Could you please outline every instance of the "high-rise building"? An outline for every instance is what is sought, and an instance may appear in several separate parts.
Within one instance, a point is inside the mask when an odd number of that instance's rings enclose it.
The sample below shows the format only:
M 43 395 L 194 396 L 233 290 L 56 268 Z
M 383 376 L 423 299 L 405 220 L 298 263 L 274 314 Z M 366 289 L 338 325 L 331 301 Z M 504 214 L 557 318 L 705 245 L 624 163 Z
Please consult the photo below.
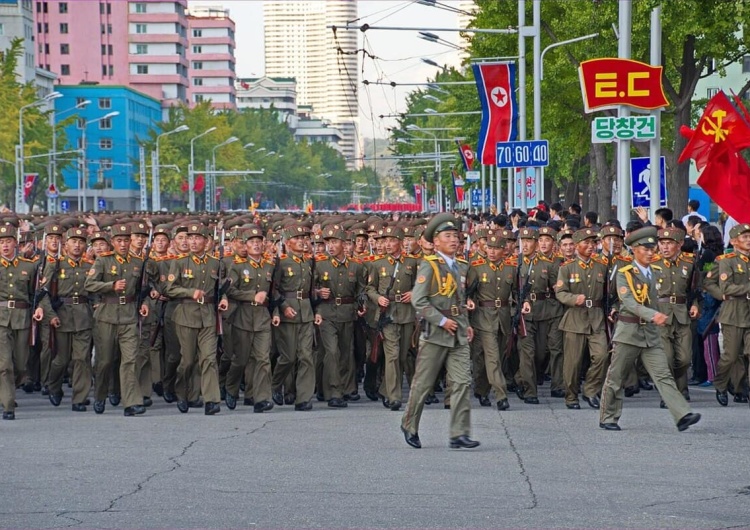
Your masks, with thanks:
M 34 6 L 37 62 L 40 67 L 57 73 L 63 85 L 87 84 L 125 85 L 159 100 L 164 107 L 187 102 L 188 62 L 186 57 L 187 37 L 187 0 L 150 0 L 144 1 L 122 0 L 89 0 L 85 1 L 35 0 Z
M 189 62 L 190 82 L 188 96 L 191 104 L 210 100 L 215 108 L 226 109 L 236 109 L 235 81 L 236 77 L 235 62 L 235 23 L 230 17 L 229 9 L 197 6 L 190 9 L 188 15 L 188 44 L 187 57 Z
M 352 0 L 297 0 L 293 2 L 281 0 L 265 0 L 264 7 L 265 74 L 269 77 L 294 77 L 297 82 L 298 106 L 312 106 L 314 116 L 327 120 L 344 134 L 341 146 L 350 168 L 361 167 L 361 150 L 358 132 L 358 97 L 359 73 L 357 47 L 357 31 L 334 31 L 327 26 L 343 26 L 357 18 L 357 2 Z

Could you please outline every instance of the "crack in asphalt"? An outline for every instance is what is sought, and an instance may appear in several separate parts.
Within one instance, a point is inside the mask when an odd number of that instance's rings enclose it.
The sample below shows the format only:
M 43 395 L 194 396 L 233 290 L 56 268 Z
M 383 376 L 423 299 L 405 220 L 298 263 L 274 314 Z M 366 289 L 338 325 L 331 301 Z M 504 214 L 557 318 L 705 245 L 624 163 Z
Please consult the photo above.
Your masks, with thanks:
M 242 436 L 248 436 L 254 434 L 259 431 L 265 428 L 268 424 L 272 422 L 272 420 L 267 420 L 262 424 L 256 428 L 244 433 L 238 433 L 220 438 L 217 440 L 221 441 L 236 438 Z
M 79 526 L 83 524 L 83 520 L 67 515 L 71 512 L 63 511 L 62 512 L 56 513 L 55 517 L 63 518 L 72 521 L 72 522 L 64 527 L 67 528 Z
M 664 506 L 676 504 L 680 504 L 712 501 L 732 498 L 734 497 L 738 497 L 745 494 L 741 492 L 735 492 L 735 493 L 695 499 L 683 500 L 677 500 L 658 502 L 647 504 L 640 507 L 643 508 L 647 508 L 660 506 Z
M 523 459 L 514 442 L 504 418 L 502 414 L 498 412 L 500 418 L 500 422 L 505 434 L 505 436 L 513 453 L 516 457 L 520 471 L 520 474 L 523 478 L 527 486 L 531 500 L 531 505 L 526 508 L 532 510 L 538 507 L 538 499 L 533 487 L 530 477 L 525 467 Z

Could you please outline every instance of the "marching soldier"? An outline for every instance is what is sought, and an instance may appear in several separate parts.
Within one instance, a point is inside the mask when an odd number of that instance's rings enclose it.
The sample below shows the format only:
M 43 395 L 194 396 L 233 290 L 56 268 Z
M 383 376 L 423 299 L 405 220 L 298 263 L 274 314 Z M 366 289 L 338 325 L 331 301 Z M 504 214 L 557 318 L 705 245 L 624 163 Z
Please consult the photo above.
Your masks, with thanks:
M 673 227 L 659 230 L 657 236 L 660 253 L 655 262 L 661 268 L 656 270 L 657 306 L 659 311 L 669 316 L 667 323 L 662 329 L 664 348 L 670 370 L 679 390 L 688 399 L 687 373 L 692 361 L 692 336 L 691 321 L 699 317 L 700 292 L 691 298 L 691 291 L 698 286 L 693 284 L 694 272 L 694 259 L 692 254 L 685 253 L 680 250 L 685 237 L 685 232 Z M 661 408 L 665 407 L 665 401 L 661 400 Z M 691 301 L 689 308 L 687 302 Z
M 223 331 L 222 346 L 222 351 L 218 366 L 219 374 L 219 382 L 221 395 L 225 398 L 226 388 L 226 377 L 231 365 L 232 358 L 234 357 L 234 347 L 236 342 L 233 336 L 233 316 L 234 312 L 237 308 L 237 304 L 233 303 L 230 297 L 228 309 L 221 314 Z M 232 252 L 229 256 L 218 256 L 223 262 L 228 274 L 235 261 L 247 259 L 248 253 L 247 246 L 242 235 L 242 230 L 238 227 L 228 233 Z
M 564 349 L 563 374 L 565 389 L 565 400 L 567 409 L 580 409 L 578 398 L 581 366 L 586 346 L 588 346 L 591 362 L 586 374 L 582 398 L 594 409 L 601 407 L 599 397 L 606 373 L 608 352 L 603 305 L 607 275 L 607 267 L 604 261 L 593 256 L 597 233 L 588 227 L 575 232 L 573 238 L 576 244 L 576 258 L 564 263 L 559 271 L 555 288 L 557 299 L 567 307 L 560 323 L 560 328 L 564 333 Z
M 9 223 L 0 227 L 0 332 L 1 336 L 0 345 L 0 403 L 3 407 L 3 420 L 15 420 L 15 390 L 26 377 L 26 371 L 29 349 L 29 329 L 32 317 L 38 323 L 44 318 L 43 307 L 37 307 L 32 314 L 31 309 L 35 294 L 36 277 L 37 269 L 33 261 L 17 256 L 17 229 Z
M 49 378 L 49 401 L 56 407 L 60 405 L 63 395 L 62 384 L 68 368 L 68 364 L 72 362 L 72 410 L 76 412 L 86 412 L 86 403 L 91 386 L 91 349 L 93 318 L 90 301 L 84 284 L 94 262 L 83 257 L 86 246 L 86 232 L 79 228 L 71 228 L 66 232 L 65 257 L 47 259 L 43 275 L 50 295 L 43 301 L 45 312 L 50 316 L 50 324 L 54 330 L 56 347 L 52 361 Z
M 418 434 L 420 420 L 426 397 L 432 390 L 439 371 L 445 364 L 451 385 L 450 434 L 449 447 L 454 448 L 475 448 L 481 444 L 470 438 L 470 388 L 471 380 L 469 343 L 473 337 L 473 330 L 470 326 L 465 307 L 465 285 L 468 263 L 455 255 L 458 249 L 458 228 L 452 215 L 446 213 L 435 216 L 425 229 L 424 238 L 434 244 L 436 254 L 427 258 L 420 263 L 413 292 L 412 304 L 425 323 L 425 330 L 420 339 L 418 357 L 407 406 L 402 418 L 401 429 L 407 444 L 414 448 L 421 448 L 421 441 Z
M 140 320 L 138 330 L 139 335 L 137 365 L 137 376 L 143 399 L 144 406 L 149 407 L 153 404 L 151 397 L 153 389 L 150 338 L 150 331 L 157 323 L 156 300 L 151 297 L 149 278 L 159 278 L 158 269 L 150 255 L 151 249 L 151 242 L 149 238 L 151 234 L 151 225 L 149 220 L 148 224 L 141 222 L 135 222 L 131 224 L 131 242 L 129 252 L 135 257 L 142 260 L 147 270 L 144 274 L 144 285 L 139 286 L 138 290 L 144 290 L 147 294 L 144 298 L 144 302 L 149 308 L 149 315 Z
M 216 291 L 217 279 L 226 278 L 221 261 L 206 252 L 206 248 L 209 238 L 208 229 L 197 223 L 191 223 L 187 230 L 190 253 L 172 261 L 166 285 L 166 295 L 177 302 L 173 315 L 175 330 L 180 345 L 181 357 L 176 376 L 175 389 L 178 400 L 177 408 L 182 414 L 189 411 L 189 387 L 194 381 L 193 374 L 194 370 L 200 372 L 200 387 L 205 403 L 205 415 L 213 415 L 220 412 L 220 395 L 216 357 L 217 349 L 217 318 L 221 318 L 213 308 L 218 298 L 218 312 L 226 310 L 228 306 L 226 294 Z M 224 287 L 219 283 L 220 290 Z
M 95 370 L 95 394 L 94 411 L 101 415 L 105 409 L 105 400 L 109 386 L 115 349 L 119 346 L 121 359 L 119 377 L 125 416 L 132 416 L 145 413 L 142 393 L 138 382 L 137 363 L 138 336 L 137 323 L 138 316 L 147 317 L 149 309 L 146 303 L 136 309 L 137 292 L 142 288 L 138 283 L 143 265 L 143 261 L 128 252 L 130 244 L 130 226 L 123 224 L 112 226 L 112 245 L 115 251 L 101 253 L 90 270 L 84 285 L 87 292 L 99 295 L 98 306 L 95 311 L 94 342 L 96 347 Z
M 252 393 L 246 391 L 244 396 L 253 398 L 254 412 L 259 413 L 271 410 L 274 406 L 271 401 L 271 367 L 270 358 L 272 334 L 269 307 L 272 297 L 271 288 L 274 263 L 263 257 L 263 230 L 255 226 L 245 230 L 242 239 L 246 247 L 246 258 L 237 254 L 231 262 L 228 273 L 231 283 L 228 293 L 229 299 L 236 308 L 231 322 L 234 335 L 233 354 L 226 378 L 226 393 L 225 402 L 230 410 L 235 410 L 239 394 L 240 382 L 251 358 L 252 368 L 246 388 L 252 388 Z
M 678 389 L 669 369 L 663 347 L 662 335 L 658 328 L 667 324 L 668 316 L 658 311 L 656 304 L 656 282 L 653 276 L 660 266 L 651 264 L 657 242 L 657 231 L 655 227 L 645 227 L 631 233 L 625 241 L 633 250 L 634 263 L 620 268 L 617 273 L 616 282 L 620 305 L 618 321 L 613 337 L 614 351 L 603 389 L 599 425 L 603 429 L 613 431 L 621 430 L 618 422 L 622 412 L 624 372 L 640 357 L 674 419 L 679 431 L 683 431 L 700 420 L 700 414 L 691 412 L 688 404 Z
M 316 320 L 320 321 L 321 348 L 323 355 L 323 380 L 318 382 L 329 407 L 340 408 L 348 406 L 343 397 L 348 397 L 347 388 L 354 376 L 354 360 L 352 351 L 354 322 L 357 317 L 357 297 L 364 289 L 366 282 L 364 270 L 361 264 L 346 257 L 343 251 L 345 232 L 335 225 L 325 230 L 322 236 L 327 246 L 328 254 L 322 254 L 316 257 L 315 283 L 321 300 L 316 312 Z
M 151 371 L 152 389 L 159 397 L 163 397 L 164 393 L 163 379 L 165 366 L 164 321 L 167 299 L 162 293 L 162 288 L 168 273 L 168 266 L 170 239 L 170 229 L 168 225 L 157 225 L 154 229 L 150 259 L 154 262 L 159 279 L 158 286 L 153 294 L 153 319 L 146 334 L 149 338 L 149 344 Z
M 540 385 L 543 381 L 544 375 L 547 370 L 551 378 L 551 397 L 557 397 L 564 391 L 563 374 L 563 334 L 560 327 L 560 321 L 564 312 L 562 304 L 553 297 L 545 303 L 546 312 L 551 316 L 545 322 L 547 333 L 546 349 L 543 353 L 542 361 L 537 366 L 537 381 Z M 562 254 L 555 253 L 555 245 L 557 241 L 557 231 L 547 226 L 539 228 L 538 247 L 539 254 L 553 262 L 554 266 L 558 270 L 564 260 Z
M 501 362 L 505 353 L 510 334 L 510 301 L 516 276 L 516 266 L 514 261 L 503 259 L 507 242 L 498 235 L 492 235 L 487 238 L 486 250 L 487 259 L 481 257 L 472 262 L 467 275 L 467 285 L 476 292 L 470 297 L 475 307 L 471 315 L 471 325 L 477 335 L 471 344 L 475 344 L 483 358 L 483 367 L 488 381 L 494 391 L 498 410 L 507 410 L 509 406 L 506 389 L 506 382 L 502 372 Z M 485 393 L 482 398 L 489 400 Z

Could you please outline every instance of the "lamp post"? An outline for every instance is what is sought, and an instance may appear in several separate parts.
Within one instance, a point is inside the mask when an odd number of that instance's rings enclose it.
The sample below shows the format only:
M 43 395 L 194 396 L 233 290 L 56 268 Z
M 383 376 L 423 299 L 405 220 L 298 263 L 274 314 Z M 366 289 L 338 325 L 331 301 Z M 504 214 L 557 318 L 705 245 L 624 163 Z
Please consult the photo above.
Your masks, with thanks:
M 57 188 L 56 169 L 56 155 L 54 154 L 57 150 L 56 141 L 56 116 L 75 110 L 81 110 L 92 102 L 89 100 L 84 100 L 72 107 L 58 112 L 52 112 L 50 118 L 50 122 L 52 130 L 52 149 L 49 164 L 49 170 L 48 187 L 53 185 Z M 57 202 L 56 198 L 48 198 L 48 214 L 53 215 L 56 211 Z
M 433 138 L 434 142 L 435 164 L 436 195 L 437 201 L 437 212 L 443 212 L 442 195 L 441 172 L 441 165 L 440 148 L 437 135 L 424 128 L 419 127 L 418 125 L 411 124 L 406 126 L 407 129 L 421 132 Z
M 38 106 L 63 96 L 60 92 L 53 92 L 40 99 L 30 104 L 23 106 L 19 109 L 19 141 L 16 150 L 16 187 L 15 210 L 18 213 L 26 213 L 26 207 L 24 199 L 23 180 L 25 171 L 24 154 L 23 114 L 26 109 Z M 23 208 L 23 212 L 19 211 Z
M 159 165 L 160 161 L 159 152 L 159 142 L 160 138 L 173 134 L 189 130 L 189 126 L 185 125 L 182 125 L 173 130 L 159 134 L 156 138 L 154 155 L 152 159 L 152 211 L 158 211 L 161 209 L 160 202 L 160 174 Z
M 82 132 L 81 159 L 79 162 L 80 174 L 80 182 L 78 191 L 79 201 L 79 211 L 85 211 L 86 207 L 87 174 L 87 152 L 86 129 L 89 125 L 118 116 L 120 111 L 114 111 L 93 120 L 84 120 L 83 125 Z
M 216 181 L 214 172 L 216 171 L 216 150 L 232 143 L 239 141 L 239 138 L 232 136 L 223 142 L 217 145 L 212 148 L 212 157 L 211 174 L 206 180 L 206 210 L 212 211 L 215 207 L 215 193 Z
M 195 211 L 195 202 L 194 179 L 195 172 L 194 171 L 194 142 L 198 139 L 216 130 L 215 126 L 208 129 L 199 135 L 192 138 L 190 142 L 190 165 L 188 171 L 188 180 L 189 192 L 188 209 L 191 213 Z

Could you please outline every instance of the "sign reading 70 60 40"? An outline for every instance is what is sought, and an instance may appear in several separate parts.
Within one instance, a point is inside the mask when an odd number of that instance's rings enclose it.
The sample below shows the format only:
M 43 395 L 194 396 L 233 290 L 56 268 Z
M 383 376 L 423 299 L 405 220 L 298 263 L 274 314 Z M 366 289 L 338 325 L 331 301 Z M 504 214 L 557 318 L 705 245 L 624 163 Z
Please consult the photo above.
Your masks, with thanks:
M 549 165 L 549 148 L 547 139 L 537 141 L 527 141 L 499 142 L 496 144 L 497 156 L 497 160 L 496 164 L 498 168 L 545 167 Z

